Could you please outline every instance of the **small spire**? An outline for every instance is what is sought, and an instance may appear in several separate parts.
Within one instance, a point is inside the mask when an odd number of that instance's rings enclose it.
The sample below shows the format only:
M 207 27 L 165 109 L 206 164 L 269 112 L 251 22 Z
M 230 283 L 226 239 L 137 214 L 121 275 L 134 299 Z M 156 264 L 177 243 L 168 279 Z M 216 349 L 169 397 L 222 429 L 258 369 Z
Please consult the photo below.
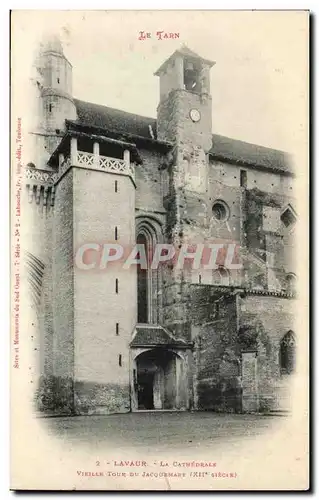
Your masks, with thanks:
M 49 52 L 54 52 L 63 55 L 63 47 L 60 39 L 58 35 L 51 33 L 53 34 L 48 34 L 44 37 L 42 42 L 41 45 L 41 51 L 42 53 Z

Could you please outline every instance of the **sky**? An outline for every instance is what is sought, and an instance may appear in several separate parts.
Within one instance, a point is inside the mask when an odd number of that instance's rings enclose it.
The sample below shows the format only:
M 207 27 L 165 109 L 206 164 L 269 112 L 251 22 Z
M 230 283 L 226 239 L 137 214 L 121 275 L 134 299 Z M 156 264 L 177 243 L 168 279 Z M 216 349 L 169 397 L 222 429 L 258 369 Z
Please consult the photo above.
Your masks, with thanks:
M 21 11 L 16 14 L 16 33 L 23 33 L 23 42 L 39 39 L 49 32 L 56 33 L 61 37 L 66 55 L 73 66 L 73 97 L 155 118 L 159 97 L 159 79 L 153 74 L 158 68 L 173 52 L 184 44 L 203 57 L 217 62 L 211 70 L 212 119 L 213 125 L 212 132 L 258 144 L 292 152 L 296 146 L 306 140 L 308 69 L 307 17 L 303 12 L 207 11 Z M 157 40 L 156 31 L 179 33 L 179 39 L 169 40 Z M 138 39 L 141 30 L 151 33 L 151 38 L 142 41 Z

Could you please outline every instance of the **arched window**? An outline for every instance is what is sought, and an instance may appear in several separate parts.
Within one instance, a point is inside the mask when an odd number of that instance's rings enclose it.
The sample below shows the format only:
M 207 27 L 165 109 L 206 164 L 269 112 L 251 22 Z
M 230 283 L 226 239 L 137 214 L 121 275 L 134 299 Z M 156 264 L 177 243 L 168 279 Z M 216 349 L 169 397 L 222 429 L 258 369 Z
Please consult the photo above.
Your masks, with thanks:
M 141 265 L 137 265 L 137 277 L 138 283 L 137 287 L 138 295 L 138 323 L 148 323 L 148 310 L 149 306 L 148 299 L 148 269 L 143 269 Z M 145 249 L 145 254 L 147 257 L 148 251 L 148 243 L 146 238 L 144 234 L 139 234 L 137 238 L 137 245 L 143 245 Z
M 280 343 L 280 354 L 279 352 L 280 360 L 279 358 L 280 364 L 280 370 L 282 375 L 289 374 L 293 373 L 295 369 L 295 363 L 296 347 L 295 336 L 293 332 L 289 330 L 282 339 Z
M 147 269 L 142 268 L 146 266 L 137 265 L 137 297 L 138 323 L 159 323 L 161 307 L 160 297 L 159 293 L 161 280 L 161 268 L 155 269 L 151 269 L 152 258 L 157 244 L 162 241 L 161 234 L 161 227 L 157 221 L 147 217 L 137 217 L 136 222 L 136 232 L 137 236 L 136 241 L 138 245 L 143 245 L 145 250 L 145 254 L 147 261 Z
M 292 273 L 289 273 L 286 277 L 286 289 L 288 293 L 292 293 L 292 294 L 296 293 L 296 284 L 297 278 L 296 280 L 296 275 Z
M 215 285 L 227 286 L 230 285 L 230 276 L 228 270 L 221 266 L 219 268 L 213 271 L 212 280 L 212 284 Z
M 199 77 L 199 72 L 194 63 L 190 61 L 185 60 L 184 65 L 184 86 L 185 90 L 196 92 L 200 92 Z

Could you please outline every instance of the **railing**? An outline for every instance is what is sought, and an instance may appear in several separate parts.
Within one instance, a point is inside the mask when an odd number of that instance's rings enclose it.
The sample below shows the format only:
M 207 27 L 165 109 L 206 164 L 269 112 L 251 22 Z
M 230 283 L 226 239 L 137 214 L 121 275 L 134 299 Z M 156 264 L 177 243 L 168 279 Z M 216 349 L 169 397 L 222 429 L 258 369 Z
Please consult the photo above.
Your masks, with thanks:
M 77 155 L 77 164 L 79 165 L 83 165 L 87 167 L 91 167 L 93 166 L 95 162 L 94 163 L 95 158 L 93 154 L 89 153 L 82 152 L 78 152 Z
M 78 151 L 76 157 L 76 161 L 74 161 L 72 166 L 76 166 L 106 172 L 117 173 L 130 176 L 134 180 L 135 173 L 134 170 L 134 166 L 125 160 L 102 156 L 84 152 Z M 25 177 L 27 184 L 30 180 L 32 184 L 50 185 L 54 185 L 64 174 L 71 166 L 71 160 L 68 155 L 62 162 L 59 167 L 59 171 L 56 173 L 38 169 L 31 167 L 25 167 Z
M 77 165 L 75 166 L 80 166 L 97 170 L 114 173 L 118 173 L 131 176 L 134 180 L 134 167 L 129 163 L 125 160 L 108 157 L 104 156 L 96 155 L 89 153 L 78 151 L 77 154 Z
M 56 182 L 58 178 L 58 174 L 53 172 L 50 172 L 38 169 L 31 167 L 25 167 L 24 171 L 25 175 L 25 179 L 30 181 L 34 181 L 33 184 L 41 183 L 46 184 L 52 185 Z
M 28 199 L 29 203 L 32 203 L 34 199 L 37 205 L 48 206 L 54 206 L 55 194 L 55 184 L 59 178 L 59 174 L 57 173 L 43 170 L 32 167 L 26 166 L 24 169 L 25 184 L 27 188 L 28 192 Z

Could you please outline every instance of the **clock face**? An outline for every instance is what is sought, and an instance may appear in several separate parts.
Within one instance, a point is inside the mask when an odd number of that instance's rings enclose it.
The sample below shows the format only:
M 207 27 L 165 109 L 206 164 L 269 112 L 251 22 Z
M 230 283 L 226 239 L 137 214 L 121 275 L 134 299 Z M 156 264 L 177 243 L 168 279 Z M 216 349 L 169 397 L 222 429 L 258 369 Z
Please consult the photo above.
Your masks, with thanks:
M 201 116 L 200 112 L 198 111 L 200 110 L 195 109 L 191 109 L 190 112 L 190 117 L 193 122 L 198 122 L 200 120 Z

